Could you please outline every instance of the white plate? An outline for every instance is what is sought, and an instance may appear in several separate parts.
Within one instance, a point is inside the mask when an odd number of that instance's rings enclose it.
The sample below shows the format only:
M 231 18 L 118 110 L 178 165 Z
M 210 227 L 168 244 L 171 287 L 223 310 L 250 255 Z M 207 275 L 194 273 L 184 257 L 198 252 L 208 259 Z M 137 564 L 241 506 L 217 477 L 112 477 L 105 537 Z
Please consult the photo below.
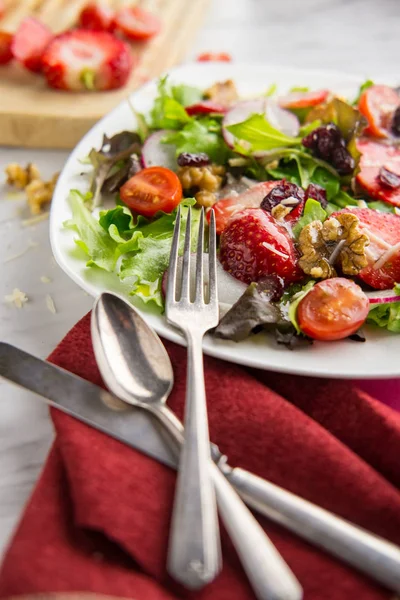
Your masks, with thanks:
M 272 337 L 258 335 L 240 343 L 218 340 L 208 335 L 204 342 L 204 351 L 212 356 L 253 367 L 295 374 L 342 378 L 384 378 L 400 376 L 400 336 L 366 327 L 365 331 L 367 336 L 367 343 L 346 341 L 331 343 L 316 343 L 312 346 L 291 351 L 276 344 Z M 104 133 L 111 135 L 122 130 L 135 127 L 135 120 L 127 102 L 123 102 L 96 124 L 74 149 L 65 166 L 58 181 L 52 204 L 50 223 L 50 234 L 53 253 L 58 263 L 73 280 L 91 295 L 96 296 L 103 291 L 110 290 L 128 296 L 129 290 L 120 283 L 116 275 L 110 275 L 98 269 L 86 268 L 82 255 L 78 255 L 74 241 L 75 234 L 63 227 L 63 222 L 71 216 L 67 200 L 69 189 L 74 188 L 86 191 L 88 184 L 87 179 L 80 176 L 83 168 L 79 160 L 87 155 L 92 147 L 99 147 Z M 172 82 L 192 84 L 204 88 L 219 80 L 234 78 L 242 96 L 263 93 L 272 83 L 276 83 L 280 92 L 285 92 L 293 86 L 308 86 L 315 89 L 327 87 L 350 98 L 355 95 L 362 78 L 331 72 L 307 71 L 258 65 L 216 63 L 202 64 L 186 64 L 171 71 L 170 78 Z M 179 333 L 168 325 L 164 317 L 139 301 L 134 301 L 145 319 L 162 336 L 181 344 L 183 340 Z M 138 111 L 148 112 L 156 93 L 156 83 L 151 81 L 131 96 L 131 102 Z

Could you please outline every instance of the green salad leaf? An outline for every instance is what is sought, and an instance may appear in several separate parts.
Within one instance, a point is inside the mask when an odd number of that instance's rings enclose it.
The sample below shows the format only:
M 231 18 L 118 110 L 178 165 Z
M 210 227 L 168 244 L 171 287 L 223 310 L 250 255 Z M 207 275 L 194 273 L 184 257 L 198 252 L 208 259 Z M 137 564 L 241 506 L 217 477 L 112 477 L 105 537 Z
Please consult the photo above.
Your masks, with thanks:
M 368 202 L 368 207 L 381 212 L 390 213 L 396 214 L 395 208 L 396 207 L 386 202 L 380 201 L 374 201 L 372 202 Z
M 263 95 L 266 97 L 270 97 L 275 95 L 277 93 L 278 89 L 278 87 L 276 83 L 272 83 L 267 89 Z
M 171 86 L 171 93 L 173 98 L 178 102 L 185 107 L 190 105 L 195 104 L 201 101 L 203 97 L 203 92 L 199 88 L 183 84 L 179 85 Z
M 227 126 L 227 130 L 235 136 L 236 140 L 235 149 L 244 154 L 250 154 L 259 151 L 295 146 L 301 142 L 301 139 L 288 136 L 277 129 L 270 124 L 263 114 L 253 114 L 243 122 Z
M 282 298 L 282 312 L 286 314 L 298 334 L 302 333 L 297 320 L 297 309 L 300 302 L 314 286 L 316 282 L 314 280 L 310 280 L 305 285 L 297 284 L 291 286 Z
M 117 242 L 111 238 L 85 205 L 85 197 L 77 190 L 71 190 L 68 201 L 72 212 L 72 217 L 67 226 L 74 229 L 80 236 L 74 241 L 85 253 L 89 258 L 86 266 L 96 266 L 109 272 L 114 270 L 118 256 L 117 246 Z
M 396 333 L 400 333 L 400 302 L 394 302 L 382 304 L 372 305 L 372 307 L 367 318 L 367 323 L 374 324 L 380 327 Z M 395 284 L 393 291 L 395 295 L 400 295 L 400 284 Z
M 360 98 L 363 92 L 370 87 L 374 85 L 374 83 L 371 79 L 367 79 L 366 81 L 361 84 L 358 92 L 357 95 L 352 104 L 356 106 L 358 105 Z
M 222 136 L 221 129 L 221 124 L 218 120 L 207 117 L 202 119 L 193 119 L 178 131 L 167 134 L 163 139 L 163 143 L 171 144 L 175 146 L 177 156 L 183 152 L 196 153 L 205 152 L 212 161 L 221 164 L 225 163 L 230 152 Z
M 153 107 L 150 113 L 150 126 L 155 129 L 179 129 L 185 124 L 191 121 L 191 117 L 187 113 L 183 104 L 174 97 L 167 81 L 167 77 L 165 77 L 160 79 L 158 86 L 158 95 L 154 102 Z
M 293 228 L 293 232 L 296 237 L 298 237 L 302 229 L 306 226 L 312 222 L 317 220 L 323 222 L 327 217 L 327 213 L 318 201 L 312 198 L 308 198 L 305 204 L 303 215 L 298 221 Z

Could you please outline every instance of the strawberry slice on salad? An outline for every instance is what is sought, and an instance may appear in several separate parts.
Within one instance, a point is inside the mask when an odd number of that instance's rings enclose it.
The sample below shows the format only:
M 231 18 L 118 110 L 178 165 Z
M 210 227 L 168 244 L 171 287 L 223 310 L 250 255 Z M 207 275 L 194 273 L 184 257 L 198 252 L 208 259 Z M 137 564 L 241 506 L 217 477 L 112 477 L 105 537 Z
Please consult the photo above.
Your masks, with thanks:
M 324 89 L 320 90 L 307 92 L 293 92 L 289 94 L 278 99 L 279 104 L 282 108 L 289 109 L 294 109 L 311 108 L 320 104 L 321 104 L 327 100 L 331 94 L 329 90 Z
M 186 107 L 185 109 L 187 113 L 191 116 L 199 114 L 213 114 L 211 113 L 225 114 L 229 107 L 222 105 L 210 100 L 205 100 Z
M 357 147 L 361 155 L 359 164 L 360 170 L 356 177 L 357 182 L 368 194 L 372 198 L 386 202 L 395 206 L 400 206 L 400 148 L 394 146 L 390 146 L 367 140 L 362 140 L 357 143 Z
M 291 238 L 286 228 L 278 223 L 270 214 L 260 208 L 250 208 L 236 214 L 231 220 L 221 235 L 219 259 L 224 269 L 236 278 L 246 283 L 257 281 L 266 276 L 273 275 L 281 278 L 286 285 L 304 278 L 304 274 L 298 266 L 298 255 Z
M 280 181 L 266 181 L 253 186 L 246 191 L 238 195 L 224 198 L 217 201 L 213 206 L 216 222 L 216 230 L 218 235 L 222 233 L 231 218 L 237 213 L 247 208 L 258 208 L 265 197 Z M 208 222 L 210 219 L 210 211 L 207 216 Z
M 102 90 L 109 90 L 122 87 L 126 82 L 131 72 L 133 64 L 133 59 L 128 45 L 110 33 L 103 31 L 93 31 L 81 29 L 76 29 L 62 34 L 54 38 L 46 50 L 42 58 L 44 74 L 50 87 L 69 91 Z
M 42 58 L 45 50 L 53 38 L 53 34 L 49 28 L 35 18 L 29 17 L 22 21 L 14 35 L 11 48 L 13 55 L 17 61 L 30 71 L 39 73 L 42 69 Z
M 369 245 L 366 248 L 366 253 L 369 264 L 358 275 L 360 279 L 375 289 L 392 289 L 394 285 L 400 281 L 400 217 L 391 213 L 383 213 L 367 208 L 359 209 L 356 208 L 352 209 L 344 209 L 339 212 L 354 212 L 357 216 L 360 222 L 361 229 L 366 233 L 370 241 Z M 338 213 L 333 213 L 333 216 Z
M 358 105 L 359 111 L 367 118 L 368 126 L 364 132 L 379 138 L 387 138 L 391 135 L 390 131 L 394 112 L 400 105 L 400 96 L 393 88 L 385 85 L 373 85 L 365 90 L 360 97 Z

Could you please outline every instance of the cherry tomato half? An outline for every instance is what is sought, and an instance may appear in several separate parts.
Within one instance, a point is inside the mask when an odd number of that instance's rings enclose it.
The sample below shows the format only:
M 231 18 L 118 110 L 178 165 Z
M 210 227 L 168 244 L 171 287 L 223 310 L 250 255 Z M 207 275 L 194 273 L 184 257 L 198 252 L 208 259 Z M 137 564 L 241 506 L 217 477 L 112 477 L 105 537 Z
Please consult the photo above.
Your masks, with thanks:
M 159 33 L 161 29 L 161 22 L 157 16 L 137 6 L 133 7 L 127 7 L 118 11 L 114 19 L 114 28 L 120 31 L 127 37 L 136 41 L 144 41 L 153 37 Z
M 120 189 L 120 195 L 123 202 L 133 211 L 147 217 L 152 217 L 159 211 L 163 211 L 169 213 L 177 206 L 182 198 L 182 189 L 180 181 L 176 174 L 172 171 L 164 167 L 155 166 L 144 169 L 128 180 Z
M 108 31 L 110 30 L 114 15 L 114 11 L 110 7 L 93 2 L 86 5 L 81 12 L 79 18 L 80 26 L 85 29 L 101 31 Z
M 356 332 L 366 319 L 369 311 L 369 301 L 367 297 L 358 285 L 352 281 L 344 278 L 332 278 L 317 283 L 311 291 L 300 301 L 297 311 L 297 317 L 300 328 L 305 334 L 314 339 L 324 341 L 331 341 L 345 338 Z
M 366 133 L 381 138 L 387 138 L 390 134 L 390 127 L 393 114 L 396 109 L 400 104 L 400 97 L 394 89 L 388 86 L 382 85 L 373 85 L 365 90 L 361 95 L 358 107 L 360 111 L 368 120 L 368 126 L 365 130 Z
M 230 54 L 225 52 L 205 52 L 200 54 L 199 54 L 196 59 L 199 62 L 220 61 L 221 62 L 231 62 L 232 58 Z

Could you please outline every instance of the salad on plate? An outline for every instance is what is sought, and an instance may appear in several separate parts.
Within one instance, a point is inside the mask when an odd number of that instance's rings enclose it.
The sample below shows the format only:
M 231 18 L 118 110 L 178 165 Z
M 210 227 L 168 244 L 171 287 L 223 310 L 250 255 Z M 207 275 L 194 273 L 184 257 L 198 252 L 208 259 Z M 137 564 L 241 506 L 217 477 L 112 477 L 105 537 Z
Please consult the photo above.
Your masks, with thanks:
M 262 330 L 270 331 L 278 342 L 291 348 L 317 340 L 332 341 L 347 338 L 364 342 L 363 324 L 400 333 L 400 138 L 400 95 L 396 89 L 366 81 L 355 98 L 343 98 L 328 89 L 295 88 L 283 94 L 273 85 L 258 97 L 240 98 L 233 80 L 219 81 L 207 89 L 171 84 L 167 77 L 159 80 L 157 96 L 148 114 L 134 113 L 138 127 L 104 137 L 100 148 L 93 148 L 87 157 L 82 157 L 84 176 L 91 178 L 86 195 L 71 189 L 69 199 L 72 216 L 64 225 L 76 232 L 76 242 L 87 258 L 87 267 L 115 273 L 134 296 L 163 310 L 164 294 L 172 238 L 178 207 L 183 225 L 190 209 L 195 234 L 201 210 L 209 217 L 213 209 L 216 219 L 218 239 L 218 280 L 221 320 L 213 335 L 236 342 Z

